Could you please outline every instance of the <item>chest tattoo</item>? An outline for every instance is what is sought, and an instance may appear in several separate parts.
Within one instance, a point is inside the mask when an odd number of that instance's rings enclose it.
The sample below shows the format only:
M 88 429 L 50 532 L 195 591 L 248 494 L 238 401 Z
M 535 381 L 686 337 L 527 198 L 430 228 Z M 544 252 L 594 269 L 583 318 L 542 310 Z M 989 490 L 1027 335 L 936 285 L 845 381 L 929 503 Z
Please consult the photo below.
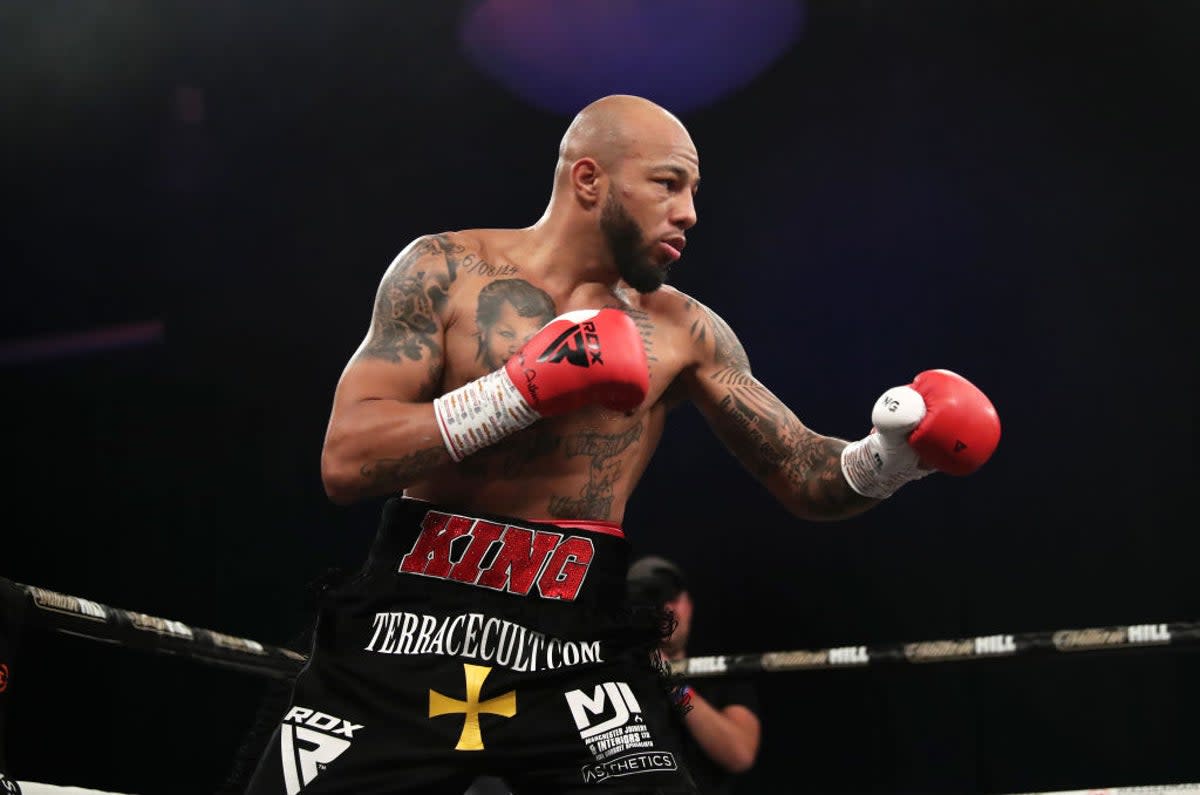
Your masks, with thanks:
M 589 431 L 569 436 L 564 441 L 564 452 L 568 458 L 582 456 L 590 459 L 587 481 L 575 496 L 551 495 L 549 506 L 550 515 L 557 518 L 574 518 L 597 519 L 611 516 L 615 485 L 622 473 L 623 454 L 643 436 L 643 422 L 638 422 L 625 431 L 617 434 L 604 434 Z

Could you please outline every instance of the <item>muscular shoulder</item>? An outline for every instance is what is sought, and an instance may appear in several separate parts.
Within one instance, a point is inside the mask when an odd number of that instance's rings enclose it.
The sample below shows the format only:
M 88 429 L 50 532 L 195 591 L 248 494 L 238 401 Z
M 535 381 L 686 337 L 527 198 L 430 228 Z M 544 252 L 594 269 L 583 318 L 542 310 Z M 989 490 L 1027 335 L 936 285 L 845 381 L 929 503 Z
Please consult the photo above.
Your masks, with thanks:
M 384 275 L 381 286 L 381 299 L 389 296 L 408 297 L 418 294 L 429 304 L 428 308 L 442 315 L 447 310 L 450 297 L 461 290 L 462 283 L 475 281 L 472 277 L 494 278 L 517 272 L 515 266 L 502 260 L 496 260 L 490 252 L 503 250 L 506 230 L 469 229 L 428 234 L 413 239 L 395 258 Z
M 381 289 L 383 293 L 400 289 L 411 289 L 418 284 L 432 281 L 440 285 L 445 291 L 456 278 L 460 260 L 466 249 L 458 233 L 445 232 L 419 236 L 404 247 L 387 268 L 382 280 Z
M 503 234 L 511 230 L 468 229 L 464 230 L 439 232 L 420 236 L 403 249 L 394 261 L 389 271 L 410 271 L 416 268 L 424 272 L 444 272 L 450 281 L 454 283 L 461 275 L 498 275 L 490 272 L 496 268 L 488 262 L 489 251 L 503 248 Z
M 687 350 L 688 356 L 694 364 L 715 363 L 725 366 L 736 366 L 748 368 L 745 352 L 733 330 L 715 311 L 686 293 L 667 285 L 654 292 L 643 296 L 642 307 Z

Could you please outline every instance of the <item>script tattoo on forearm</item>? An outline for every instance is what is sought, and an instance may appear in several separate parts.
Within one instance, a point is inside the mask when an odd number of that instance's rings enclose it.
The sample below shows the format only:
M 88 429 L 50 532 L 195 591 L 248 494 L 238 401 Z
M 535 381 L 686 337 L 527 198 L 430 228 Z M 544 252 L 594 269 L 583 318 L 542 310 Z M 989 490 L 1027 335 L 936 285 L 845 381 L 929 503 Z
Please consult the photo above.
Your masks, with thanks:
M 437 315 L 444 309 L 450 285 L 454 282 L 464 248 L 443 235 L 423 238 L 413 243 L 389 269 L 378 290 L 369 341 L 363 352 L 365 356 L 399 362 L 406 359 L 420 362 L 427 354 L 440 362 L 442 350 L 434 338 L 438 330 Z
M 720 414 L 715 427 L 719 436 L 746 467 L 760 478 L 782 477 L 789 493 L 812 515 L 837 517 L 868 502 L 851 490 L 841 474 L 840 453 L 846 442 L 815 433 L 803 425 L 777 397 L 753 377 L 745 350 L 729 326 L 711 310 L 697 304 L 702 311 L 691 325 L 692 338 L 701 344 L 711 339 L 714 361 L 721 366 L 710 378 L 725 391 L 719 401 Z
M 788 425 L 790 412 L 748 373 L 727 367 L 714 375 L 714 380 L 726 386 L 727 390 L 719 404 L 725 418 L 742 433 L 727 435 L 727 442 L 733 453 L 762 478 L 778 468 L 789 455 L 788 440 Z
M 713 380 L 728 389 L 719 404 L 723 415 L 717 431 L 732 452 L 753 472 L 762 479 L 778 474 L 803 503 L 809 513 L 819 516 L 837 517 L 851 508 L 863 505 L 865 501 L 850 489 L 841 474 L 840 454 L 845 442 L 817 434 L 804 426 L 784 404 L 748 373 L 730 367 L 714 373 Z
M 418 451 L 400 458 L 381 459 L 363 464 L 360 473 L 370 487 L 377 489 L 399 489 L 409 484 L 411 480 L 426 473 L 430 469 L 447 459 L 445 447 L 439 446 Z
M 549 506 L 550 515 L 557 518 L 586 519 L 605 519 L 611 517 L 614 497 L 614 487 L 621 474 L 622 454 L 641 438 L 643 431 L 643 423 L 639 421 L 623 432 L 616 434 L 602 434 L 588 431 L 569 437 L 565 441 L 565 452 L 568 457 L 587 456 L 591 458 L 588 481 L 581 489 L 578 497 L 551 496 Z

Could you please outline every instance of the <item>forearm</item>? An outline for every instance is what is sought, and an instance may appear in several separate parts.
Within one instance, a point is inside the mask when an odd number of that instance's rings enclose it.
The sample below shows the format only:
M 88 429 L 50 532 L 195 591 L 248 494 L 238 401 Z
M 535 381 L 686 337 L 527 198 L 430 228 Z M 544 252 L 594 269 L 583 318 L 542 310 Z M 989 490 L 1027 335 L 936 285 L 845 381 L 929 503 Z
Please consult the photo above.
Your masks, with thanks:
M 714 707 L 693 689 L 689 701 L 691 707 L 684 719 L 686 727 L 697 743 L 714 762 L 731 773 L 741 773 L 752 767 L 757 755 L 759 740 L 756 719 L 750 711 L 743 709 L 742 723 Z
M 369 497 L 396 493 L 426 476 L 435 469 L 451 462 L 438 429 L 432 403 L 411 403 L 388 399 L 368 399 L 340 409 L 331 420 L 322 453 L 322 478 L 327 495 L 335 502 L 345 504 Z
M 809 520 L 834 520 L 856 515 L 875 505 L 879 501 L 863 497 L 850 486 L 842 472 L 841 457 L 846 441 L 816 433 L 804 425 L 787 406 L 748 373 L 743 362 L 742 369 L 730 368 L 699 374 L 691 384 L 691 394 L 718 436 L 745 467 L 758 478 L 792 515 Z
M 835 520 L 857 515 L 878 504 L 879 500 L 868 498 L 857 493 L 846 480 L 841 463 L 841 453 L 848 443 L 842 440 L 814 433 L 806 429 L 798 435 L 777 468 L 765 479 L 767 487 L 788 510 L 798 517 L 810 520 Z

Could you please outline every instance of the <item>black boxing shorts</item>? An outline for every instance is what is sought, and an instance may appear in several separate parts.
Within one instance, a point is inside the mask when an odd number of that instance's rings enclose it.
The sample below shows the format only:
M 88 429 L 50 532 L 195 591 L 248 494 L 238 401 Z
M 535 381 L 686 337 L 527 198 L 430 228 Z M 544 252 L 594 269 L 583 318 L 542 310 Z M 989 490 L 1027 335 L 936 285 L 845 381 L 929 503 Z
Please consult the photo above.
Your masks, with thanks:
M 397 498 L 388 501 L 366 564 L 353 579 L 327 592 L 320 610 L 311 656 L 297 679 L 288 708 L 256 768 L 246 795 L 441 793 L 461 795 L 477 775 L 501 776 L 516 793 L 695 793 L 690 776 L 682 767 L 679 711 L 671 704 L 665 680 L 650 658 L 661 627 L 636 620 L 626 606 L 625 579 L 630 549 L 619 527 L 605 522 L 537 522 L 487 515 L 469 516 L 422 501 Z

